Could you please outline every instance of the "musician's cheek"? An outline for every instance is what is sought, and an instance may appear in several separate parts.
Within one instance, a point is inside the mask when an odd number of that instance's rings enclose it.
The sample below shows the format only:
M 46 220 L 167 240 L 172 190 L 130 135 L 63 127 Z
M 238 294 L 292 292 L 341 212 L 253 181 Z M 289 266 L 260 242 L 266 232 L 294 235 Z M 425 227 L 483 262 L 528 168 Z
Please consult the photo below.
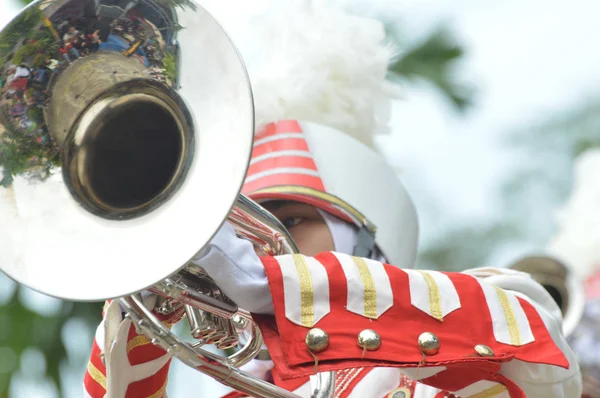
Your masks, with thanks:
M 300 253 L 309 256 L 314 256 L 320 253 L 328 251 L 334 251 L 334 245 L 332 236 L 326 223 L 322 220 L 317 220 L 307 219 L 293 228 L 290 229 L 290 234 L 300 249 Z

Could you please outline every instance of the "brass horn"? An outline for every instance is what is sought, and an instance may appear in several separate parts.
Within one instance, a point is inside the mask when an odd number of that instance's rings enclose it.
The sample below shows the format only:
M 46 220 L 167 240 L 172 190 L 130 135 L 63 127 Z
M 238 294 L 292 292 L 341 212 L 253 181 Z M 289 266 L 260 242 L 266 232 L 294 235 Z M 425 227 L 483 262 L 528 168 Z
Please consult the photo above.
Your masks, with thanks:
M 6 82 L 0 101 L 0 267 L 10 278 L 42 293 L 67 300 L 90 301 L 118 298 L 140 332 L 188 365 L 250 396 L 295 398 L 291 393 L 236 369 L 257 355 L 263 340 L 250 315 L 226 298 L 204 272 L 189 261 L 205 247 L 226 219 L 233 224 L 239 236 L 250 240 L 268 255 L 297 252 L 297 248 L 285 229 L 273 216 L 240 193 L 250 159 L 254 126 L 252 93 L 244 64 L 226 33 L 209 13 L 191 1 L 139 0 L 120 2 L 101 0 L 35 0 L 0 32 L 0 72 Z M 160 295 L 158 311 L 167 311 L 184 306 L 196 342 L 190 345 L 169 331 L 143 304 L 139 292 L 146 289 Z M 316 376 L 312 397 L 333 397 L 334 377 L 330 371 Z M 250 331 L 251 338 L 238 352 L 226 358 L 201 348 L 208 343 L 224 349 L 238 344 L 240 331 Z
M 584 289 L 583 282 L 567 264 L 549 256 L 532 256 L 523 258 L 512 264 L 509 268 L 527 273 L 547 290 L 561 310 L 563 317 L 563 332 L 565 336 L 569 336 L 573 331 L 580 321 L 583 314 L 585 303 Z

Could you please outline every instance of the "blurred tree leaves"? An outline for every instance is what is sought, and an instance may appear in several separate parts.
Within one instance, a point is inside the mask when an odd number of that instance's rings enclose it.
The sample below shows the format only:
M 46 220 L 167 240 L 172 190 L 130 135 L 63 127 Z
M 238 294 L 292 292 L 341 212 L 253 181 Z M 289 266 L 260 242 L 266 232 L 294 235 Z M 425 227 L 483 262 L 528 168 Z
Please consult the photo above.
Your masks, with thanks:
M 102 303 L 82 303 L 60 302 L 60 309 L 57 314 L 50 316 L 44 316 L 24 306 L 20 299 L 22 287 L 18 286 L 9 302 L 0 307 L 0 347 L 6 347 L 13 351 L 18 359 L 28 348 L 37 348 L 42 352 L 46 360 L 46 375 L 52 379 L 60 391 L 60 365 L 66 358 L 67 353 L 61 337 L 61 331 L 69 319 L 76 317 L 85 321 L 92 331 L 101 320 Z M 0 397 L 8 397 L 10 379 L 0 372 Z M 18 361 L 9 371 L 14 375 L 19 369 Z
M 429 82 L 438 88 L 441 94 L 448 99 L 457 110 L 464 111 L 472 105 L 474 89 L 456 82 L 455 68 L 465 54 L 464 47 L 457 40 L 448 28 L 443 27 L 435 30 L 419 43 L 400 53 L 389 68 L 392 79 L 413 81 L 419 79 Z M 388 22 L 386 28 L 388 37 L 397 48 L 404 48 L 403 36 L 397 23 Z
M 486 243 L 493 242 L 497 244 L 520 237 L 520 231 L 516 226 L 501 220 L 487 224 L 478 224 L 458 226 L 449 230 L 429 245 L 427 249 L 421 252 L 419 256 L 419 268 L 430 269 L 442 269 L 446 271 L 458 271 L 479 266 L 487 265 L 489 254 Z
M 574 160 L 588 149 L 600 147 L 600 97 L 587 99 L 563 111 L 551 113 L 525 127 L 518 127 L 509 133 L 503 144 L 514 153 L 516 167 L 510 175 L 499 187 L 497 193 L 498 202 L 489 204 L 502 216 L 487 220 L 471 220 L 463 225 L 458 225 L 445 231 L 439 237 L 420 249 L 419 267 L 452 271 L 481 266 L 502 266 L 507 264 L 487 264 L 498 252 L 509 246 L 514 253 L 516 248 L 543 251 L 548 241 L 556 231 L 555 212 L 566 200 L 571 193 Z M 534 254 L 527 252 L 519 254 Z

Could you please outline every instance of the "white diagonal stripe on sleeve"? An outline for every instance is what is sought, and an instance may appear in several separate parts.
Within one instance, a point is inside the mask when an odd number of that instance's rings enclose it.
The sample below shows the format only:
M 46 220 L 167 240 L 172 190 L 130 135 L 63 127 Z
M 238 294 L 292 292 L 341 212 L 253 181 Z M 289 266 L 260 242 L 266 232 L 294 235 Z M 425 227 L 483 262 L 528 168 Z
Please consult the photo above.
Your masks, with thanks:
M 96 343 L 98 346 L 101 352 L 104 353 L 105 349 L 105 331 L 104 318 L 99 325 L 96 330 L 95 339 Z
M 477 396 L 478 397 L 510 398 L 507 388 L 503 384 L 495 382 L 484 380 L 480 380 L 460 390 L 453 392 L 453 394 L 459 397 L 465 397 L 465 398 Z
M 415 381 L 431 377 L 447 369 L 445 366 L 434 366 L 430 367 L 423 367 L 405 368 L 401 368 L 400 371 L 411 379 Z
M 368 266 L 375 284 L 377 293 L 376 300 L 377 317 L 380 316 L 393 306 L 394 297 L 393 296 L 393 292 L 388 274 L 383 263 L 375 260 L 368 259 L 364 259 Z
M 434 271 L 403 270 L 409 274 L 409 285 L 411 300 L 411 304 L 432 317 L 441 321 L 445 316 L 461 307 L 460 299 L 457 291 L 453 283 L 448 276 L 440 272 Z
M 388 275 L 383 264 L 377 261 L 368 259 L 356 259 L 350 255 L 333 252 L 341 265 L 347 280 L 348 293 L 347 294 L 347 310 L 365 317 L 376 319 L 393 306 L 393 293 Z M 366 264 L 366 269 L 362 266 Z
M 318 260 L 313 257 L 305 257 L 308 266 L 312 281 L 313 290 L 314 322 L 315 324 L 330 312 L 330 291 L 328 274 L 324 266 Z
M 270 159 L 282 157 L 299 157 L 312 158 L 312 154 L 310 152 L 303 150 L 282 150 L 280 151 L 270 152 L 256 157 L 251 160 L 250 165 L 252 165 L 265 160 Z
M 414 394 L 414 398 L 436 398 L 436 397 L 442 390 L 423 384 L 419 383 L 417 383 L 415 387 Z
M 267 177 L 272 175 L 285 174 L 295 174 L 306 175 L 310 176 L 319 177 L 319 173 L 317 171 L 305 168 L 287 167 L 283 167 L 281 168 L 275 168 L 256 173 L 247 177 L 245 181 L 246 184 L 252 182 L 261 178 Z
M 255 147 L 266 143 L 284 139 L 304 139 L 304 137 L 303 133 L 279 133 L 274 135 L 273 135 L 260 139 L 256 140 L 253 145 Z
M 477 279 L 483 291 L 492 321 L 494 335 L 497 342 L 517 346 L 521 346 L 535 341 L 529 321 L 517 297 L 513 294 L 496 287 L 481 280 Z

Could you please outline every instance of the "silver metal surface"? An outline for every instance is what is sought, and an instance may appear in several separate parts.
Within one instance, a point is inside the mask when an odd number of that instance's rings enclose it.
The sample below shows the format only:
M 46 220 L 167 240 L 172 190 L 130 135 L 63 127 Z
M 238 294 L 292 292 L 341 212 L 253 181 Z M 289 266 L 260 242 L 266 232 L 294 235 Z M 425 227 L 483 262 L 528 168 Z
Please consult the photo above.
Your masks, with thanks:
M 562 312 L 563 318 L 563 334 L 568 337 L 580 322 L 584 312 L 585 304 L 585 293 L 583 279 L 572 269 L 570 265 L 550 256 L 530 256 L 522 258 L 509 266 L 511 269 L 527 273 L 536 281 L 543 286 L 552 297 Z
M 360 347 L 368 351 L 372 351 L 380 349 L 381 344 L 381 338 L 379 334 L 373 330 L 369 329 L 365 329 L 359 333 L 357 342 Z
M 236 50 L 217 22 L 203 9 L 190 1 L 176 2 L 149 0 L 116 3 L 103 0 L 46 0 L 34 2 L 0 32 L 0 72 L 5 83 L 0 97 L 0 165 L 2 169 L 0 192 L 0 269 L 18 282 L 48 295 L 75 301 L 100 300 L 117 297 L 139 331 L 176 358 L 223 383 L 256 397 L 296 397 L 291 393 L 235 369 L 259 355 L 263 339 L 251 315 L 224 296 L 203 269 L 188 261 L 198 255 L 227 218 L 234 226 L 238 235 L 253 242 L 264 254 L 296 253 L 298 249 L 284 227 L 269 213 L 239 193 L 249 164 L 254 128 L 252 96 L 246 70 Z M 145 288 L 160 296 L 154 311 L 163 315 L 185 310 L 195 342 L 190 344 L 177 337 L 146 308 L 137 293 Z M 332 371 L 314 377 L 313 397 L 333 397 L 334 377 Z M 235 354 L 225 357 L 201 349 L 208 343 L 224 349 L 237 345 L 242 331 L 251 337 Z
M 13 279 L 43 293 L 64 299 L 88 301 L 119 297 L 142 290 L 178 271 L 212 237 L 231 210 L 244 179 L 251 152 L 254 125 L 252 97 L 247 73 L 237 51 L 217 21 L 202 8 L 189 1 L 182 7 L 167 6 L 165 1 L 139 0 L 122 9 L 93 0 L 47 0 L 33 3 L 1 31 L 0 70 L 5 83 L 0 101 L 0 197 L 0 268 Z M 71 25 L 84 35 L 98 32 L 101 43 L 91 37 L 87 49 L 80 48 L 79 53 L 65 47 Z M 127 124 L 114 131 L 102 110 L 130 107 L 132 117 L 115 112 L 113 119 Z M 132 153 L 119 151 L 119 143 L 128 138 Z M 119 100 L 112 94 L 129 90 L 130 96 Z M 105 186 L 116 180 L 121 189 Z M 104 140 L 104 147 L 91 145 Z M 67 50 L 67 58 L 58 49 Z M 63 284 L 66 275 L 71 283 Z
M 418 338 L 418 344 L 419 348 L 423 354 L 428 355 L 435 355 L 439 352 L 440 346 L 440 341 L 438 337 L 434 334 L 430 332 L 425 332 L 420 334 Z

